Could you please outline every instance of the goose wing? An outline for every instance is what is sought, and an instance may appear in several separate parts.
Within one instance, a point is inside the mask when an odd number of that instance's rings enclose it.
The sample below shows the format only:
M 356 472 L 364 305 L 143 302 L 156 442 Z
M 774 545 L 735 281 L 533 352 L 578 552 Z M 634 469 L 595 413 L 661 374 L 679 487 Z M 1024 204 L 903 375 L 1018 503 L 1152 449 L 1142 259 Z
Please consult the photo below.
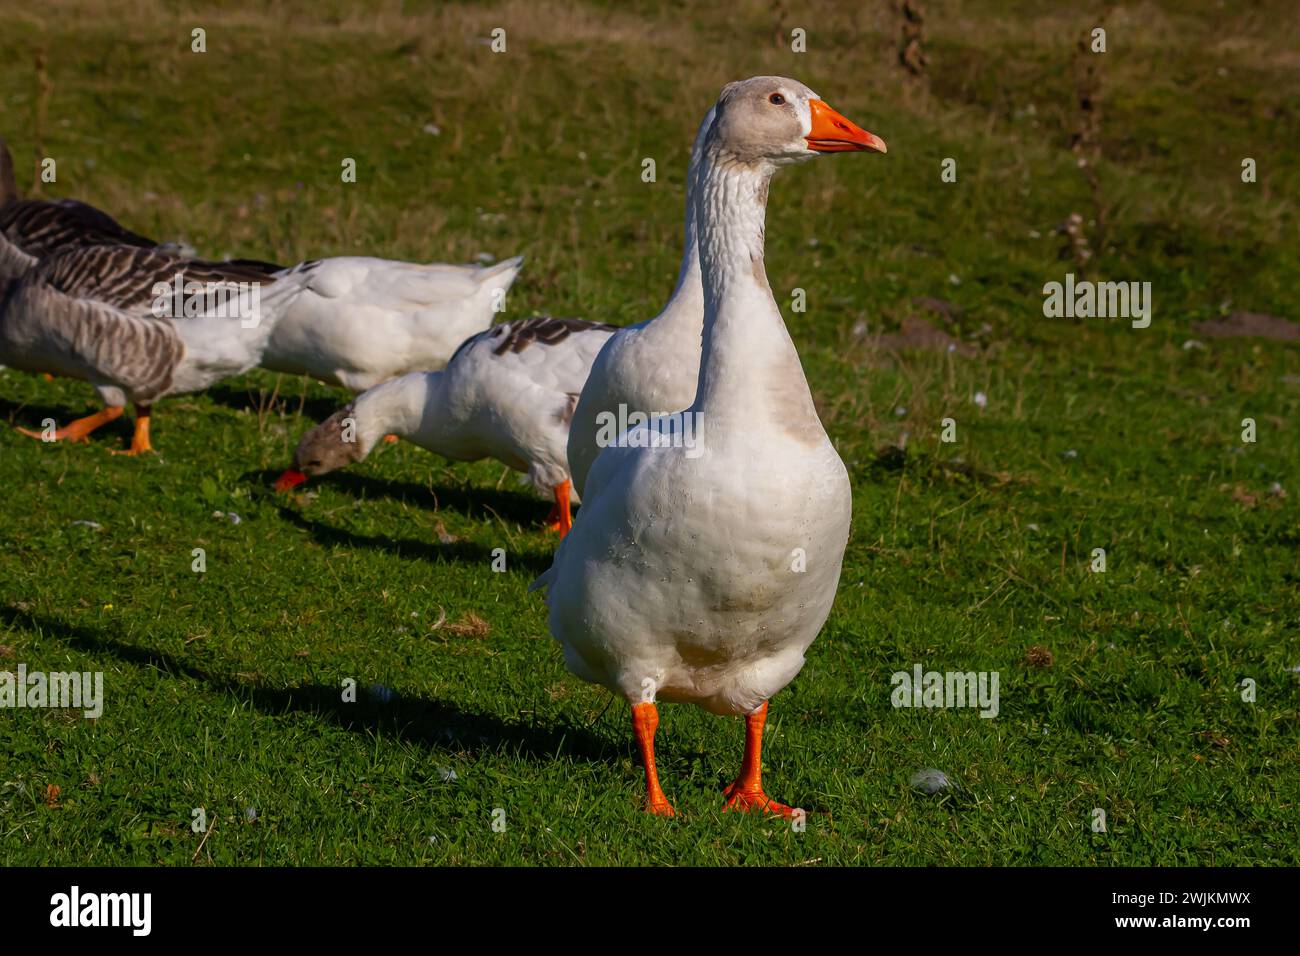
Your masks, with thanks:
M 154 240 L 128 230 L 106 213 L 88 204 L 74 200 L 52 201 L 29 199 L 12 202 L 0 209 L 0 231 L 15 245 L 28 254 L 40 259 L 71 249 L 89 246 L 108 244 L 147 248 L 157 245 Z
M 479 292 L 481 268 L 441 264 L 420 264 L 366 257 L 337 257 L 318 261 L 307 290 L 325 299 L 350 302 L 393 312 L 403 313 L 470 298 Z
M 451 358 L 450 365 L 463 353 L 473 348 L 475 361 L 491 361 L 547 389 L 576 396 L 582 389 L 596 356 L 607 339 L 617 330 L 616 326 L 573 318 L 537 316 L 494 326 L 465 341 Z
M 117 386 L 132 400 L 147 403 L 169 390 L 176 369 L 184 354 L 184 346 L 172 322 L 129 312 L 111 303 L 66 292 L 31 275 L 13 284 L 0 309 L 0 353 L 6 364 L 31 371 L 48 371 L 86 380 L 97 386 Z
M 266 264 L 248 261 L 214 262 L 182 258 L 150 249 L 118 245 L 114 246 L 90 246 L 72 250 L 42 261 L 33 272 L 34 277 L 68 296 L 107 304 L 128 313 L 143 316 L 169 315 L 179 318 L 185 315 L 184 307 L 173 301 L 179 275 L 181 290 L 189 281 L 217 287 L 255 283 L 268 286 L 279 283 L 280 279 L 266 275 Z M 288 270 L 285 275 L 294 274 L 296 270 Z

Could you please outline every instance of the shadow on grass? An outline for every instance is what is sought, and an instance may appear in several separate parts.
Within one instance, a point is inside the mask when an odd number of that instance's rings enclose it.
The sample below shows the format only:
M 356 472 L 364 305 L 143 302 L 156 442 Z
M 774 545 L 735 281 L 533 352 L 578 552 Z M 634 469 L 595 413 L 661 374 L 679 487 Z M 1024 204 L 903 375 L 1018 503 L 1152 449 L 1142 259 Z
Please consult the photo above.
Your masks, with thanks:
M 603 762 L 626 750 L 626 746 L 616 746 L 592 733 L 588 727 L 565 721 L 549 724 L 537 720 L 512 722 L 490 713 L 466 709 L 454 703 L 399 695 L 383 705 L 371 701 L 365 688 L 358 688 L 357 703 L 344 703 L 341 687 L 305 684 L 290 688 L 271 688 L 212 673 L 166 652 L 136 646 L 110 633 L 15 608 L 0 608 L 0 623 L 46 634 L 87 653 L 110 656 L 129 665 L 153 668 L 171 676 L 187 678 L 251 703 L 260 713 L 277 717 L 294 710 L 327 718 L 347 731 L 384 734 L 425 747 L 478 753 L 504 750 L 540 761 L 551 761 L 559 754 L 590 762 Z
M 385 499 L 415 506 L 432 513 L 451 511 L 471 521 L 491 522 L 497 519 L 519 526 L 526 531 L 540 531 L 549 510 L 546 503 L 528 494 L 492 489 L 421 485 L 416 482 L 378 478 L 342 471 L 311 479 L 305 488 L 328 486 L 356 499 Z M 241 474 L 241 480 L 253 487 L 255 496 L 269 498 L 285 519 L 308 531 L 321 542 L 394 551 L 399 545 L 402 550 L 419 552 L 422 557 L 462 560 L 482 560 L 491 558 L 491 548 L 461 541 L 446 544 L 374 537 L 340 530 L 318 522 L 289 504 L 290 499 L 278 496 L 271 490 L 281 471 L 264 469 Z M 550 551 L 540 555 L 516 554 L 511 560 L 538 574 L 550 566 Z
M 318 522 L 286 505 L 277 505 L 282 518 L 309 533 L 321 544 L 381 550 L 399 557 L 410 558 L 435 563 L 440 560 L 471 564 L 479 564 L 486 568 L 491 564 L 494 548 L 474 542 L 459 540 L 447 543 L 356 534 Z M 521 568 L 534 575 L 540 574 L 551 566 L 552 558 L 550 554 L 511 552 L 508 559 L 513 568 Z
M 336 396 L 313 396 L 303 399 L 297 394 L 286 394 L 283 390 L 275 397 L 275 407 L 289 414 L 296 414 L 301 410 L 303 416 L 318 423 L 345 406 L 349 400 L 347 393 L 341 390 Z M 256 415 L 260 408 L 270 401 L 271 391 L 251 388 L 240 388 L 219 383 L 203 392 L 212 402 L 237 411 L 248 411 Z
M 382 479 L 342 470 L 311 481 L 329 487 L 356 498 L 389 499 L 420 506 L 432 511 L 450 509 L 471 520 L 490 521 L 497 517 L 525 528 L 540 525 L 551 505 L 532 494 L 479 487 L 428 486 L 408 481 Z

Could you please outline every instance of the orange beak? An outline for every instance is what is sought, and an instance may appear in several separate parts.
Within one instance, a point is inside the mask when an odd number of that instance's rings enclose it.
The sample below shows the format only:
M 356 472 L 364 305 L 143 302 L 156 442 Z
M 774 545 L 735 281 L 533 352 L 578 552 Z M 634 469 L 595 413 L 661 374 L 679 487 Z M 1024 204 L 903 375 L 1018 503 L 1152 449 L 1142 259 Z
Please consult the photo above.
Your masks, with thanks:
M 274 484 L 275 491 L 280 492 L 288 491 L 306 481 L 308 477 L 303 473 L 293 469 L 286 469 Z
M 820 152 L 859 151 L 887 152 L 886 144 L 882 139 L 856 125 L 821 100 L 811 100 L 809 104 L 811 111 L 811 129 L 806 139 L 809 149 Z

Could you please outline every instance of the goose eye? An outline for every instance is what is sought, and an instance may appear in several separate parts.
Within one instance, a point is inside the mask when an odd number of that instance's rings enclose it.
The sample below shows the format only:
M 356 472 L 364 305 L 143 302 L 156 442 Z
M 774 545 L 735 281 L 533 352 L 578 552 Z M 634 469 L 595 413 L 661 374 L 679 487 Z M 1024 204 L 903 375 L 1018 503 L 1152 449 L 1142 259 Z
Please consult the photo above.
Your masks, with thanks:
M 785 98 L 779 93 L 774 93 L 769 98 L 769 102 L 774 105 L 783 105 L 785 102 Z

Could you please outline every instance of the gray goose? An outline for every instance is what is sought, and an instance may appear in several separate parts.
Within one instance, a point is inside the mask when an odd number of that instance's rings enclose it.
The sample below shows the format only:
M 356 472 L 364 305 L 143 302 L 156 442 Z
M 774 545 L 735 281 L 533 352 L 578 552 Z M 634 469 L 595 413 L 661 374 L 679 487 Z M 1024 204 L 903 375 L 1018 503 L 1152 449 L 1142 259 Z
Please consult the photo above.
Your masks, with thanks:
M 95 429 L 121 416 L 128 401 L 136 406 L 135 432 L 128 455 L 151 451 L 149 428 L 152 403 L 165 396 L 202 390 L 224 378 L 245 372 L 259 363 L 278 317 L 305 285 L 315 263 L 306 263 L 270 278 L 258 266 L 184 259 L 155 250 L 122 245 L 99 245 L 72 249 L 38 261 L 25 275 L 0 278 L 0 363 L 25 371 L 58 374 L 86 380 L 94 386 L 107 406 L 101 411 L 69 423 L 55 432 L 55 440 L 82 441 Z M 0 263 L 14 261 L 22 254 L 0 235 Z M 44 438 L 40 433 L 18 429 L 29 437 Z
M 161 243 L 127 229 L 106 213 L 86 203 L 71 199 L 55 200 L 23 199 L 17 189 L 11 155 L 4 140 L 0 138 L 0 232 L 26 259 L 15 259 L 10 252 L 10 261 L 0 261 L 0 278 L 17 274 L 15 267 L 30 268 L 35 262 L 61 252 L 95 245 L 120 245 L 157 250 L 184 258 L 190 257 L 180 250 L 183 244 L 171 242 Z M 261 260 L 241 259 L 225 260 L 237 267 L 253 268 L 268 276 L 284 270 L 285 266 Z

